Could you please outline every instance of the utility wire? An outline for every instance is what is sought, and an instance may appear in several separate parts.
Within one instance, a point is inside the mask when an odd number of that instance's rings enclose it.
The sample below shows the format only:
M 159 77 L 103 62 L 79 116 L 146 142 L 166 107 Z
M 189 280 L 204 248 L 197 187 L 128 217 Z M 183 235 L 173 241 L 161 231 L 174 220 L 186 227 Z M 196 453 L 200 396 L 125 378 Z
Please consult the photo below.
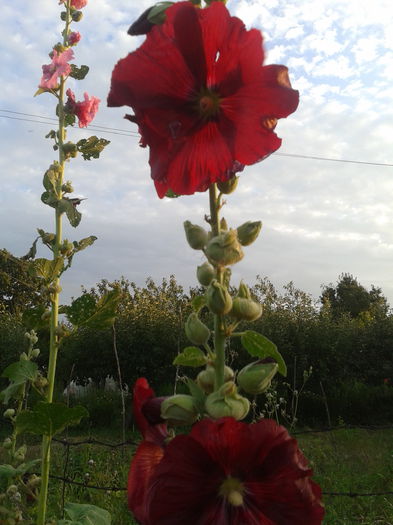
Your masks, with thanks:
M 393 167 L 393 163 L 383 163 L 355 160 L 334 158 L 311 155 L 307 155 L 287 153 L 275 153 L 274 155 L 294 158 L 332 162 L 347 163 L 385 167 Z M 0 115 L 0 117 L 16 120 L 36 123 L 49 125 L 47 124 L 50 122 L 57 122 L 57 119 L 40 115 L 36 115 L 4 109 L 0 109 L 1 112 L 12 113 L 10 114 L 32 117 L 35 119 L 29 119 L 20 117 L 16 117 L 8 115 Z M 87 127 L 95 132 L 96 131 L 102 131 L 106 133 L 124 136 L 139 137 L 138 133 L 134 131 L 117 128 L 102 126 L 94 124 Z M 46 119 L 48 122 L 37 120 L 35 118 Z

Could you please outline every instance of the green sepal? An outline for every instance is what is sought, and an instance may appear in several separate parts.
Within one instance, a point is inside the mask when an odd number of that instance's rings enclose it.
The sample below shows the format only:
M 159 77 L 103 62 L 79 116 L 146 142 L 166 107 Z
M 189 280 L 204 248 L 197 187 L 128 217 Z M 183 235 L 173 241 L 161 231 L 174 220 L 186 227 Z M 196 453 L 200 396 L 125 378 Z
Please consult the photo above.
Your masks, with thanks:
M 43 93 L 48 92 L 48 89 L 39 88 L 34 94 L 33 96 L 35 97 Z
M 85 65 L 82 65 L 79 67 L 74 64 L 71 64 L 71 71 L 69 75 L 71 77 L 78 80 L 82 80 L 85 78 L 89 71 L 89 66 Z
M 173 2 L 167 1 L 161 1 L 163 2 L 159 2 L 152 7 L 149 11 L 147 17 L 148 21 L 154 24 L 158 25 L 162 24 L 165 20 L 166 19 L 166 15 L 165 11 L 172 5 L 173 5 Z
M 64 507 L 65 512 L 69 519 L 61 520 L 57 521 L 57 525 L 111 525 L 111 516 L 109 512 L 97 506 L 89 504 L 66 503 Z
M 11 465 L 5 464 L 0 465 L 0 479 L 13 479 L 17 477 L 23 476 L 27 472 L 28 472 L 35 467 L 41 462 L 41 459 L 36 459 L 30 461 L 26 463 L 22 463 L 16 468 Z
M 243 333 L 241 337 L 241 343 L 251 356 L 257 357 L 263 359 L 271 357 L 278 363 L 278 372 L 285 377 L 287 376 L 287 368 L 284 360 L 274 343 L 264 336 L 254 331 L 248 330 Z
M 117 308 L 119 302 L 121 297 L 121 291 L 118 287 L 104 294 L 97 302 L 91 294 L 84 294 L 79 298 L 72 302 L 71 306 L 66 306 L 62 308 L 62 312 L 66 314 L 69 321 L 76 327 L 87 326 L 93 329 L 102 330 L 111 327 L 115 321 Z
M 206 395 L 204 392 L 195 381 L 189 378 L 186 378 L 186 383 L 190 393 L 193 398 L 197 409 L 199 413 L 203 415 L 205 411 L 205 405 Z
M 46 170 L 46 171 L 43 178 L 43 185 L 45 189 L 49 192 L 54 191 L 52 192 L 57 193 L 57 182 L 59 178 L 59 172 L 61 168 L 59 164 L 56 162 L 50 166 L 48 170 Z
M 66 127 L 69 126 L 73 126 L 75 123 L 76 119 L 76 115 L 72 113 L 66 113 L 64 119 L 64 124 Z
M 29 268 L 29 272 L 33 277 L 37 277 L 43 279 L 49 283 L 56 279 L 60 275 L 63 268 L 64 261 L 61 257 L 57 257 L 57 258 L 53 260 L 49 260 L 44 258 L 40 258 L 33 260 Z
M 177 198 L 181 196 L 180 194 L 177 194 L 170 189 L 169 188 L 165 194 L 165 197 L 170 198 Z
M 36 404 L 33 410 L 28 410 L 20 412 L 16 418 L 16 431 L 18 434 L 25 433 L 31 433 L 51 437 L 63 431 L 68 426 L 78 424 L 82 418 L 88 416 L 88 411 L 83 406 L 69 407 L 62 403 L 49 403 L 42 401 Z
M 96 137 L 98 136 L 92 136 L 87 139 L 82 139 L 77 142 L 77 146 L 78 150 L 82 153 L 84 160 L 90 160 L 93 158 L 99 158 L 100 154 L 103 150 L 111 141 L 101 138 Z
M 189 346 L 184 349 L 183 352 L 177 355 L 173 362 L 173 365 L 187 366 L 192 367 L 198 367 L 206 365 L 207 361 L 207 358 L 203 351 L 198 348 L 193 346 Z
M 206 299 L 205 295 L 201 296 L 197 296 L 192 299 L 191 304 L 192 308 L 195 313 L 199 313 L 199 312 L 206 304 Z

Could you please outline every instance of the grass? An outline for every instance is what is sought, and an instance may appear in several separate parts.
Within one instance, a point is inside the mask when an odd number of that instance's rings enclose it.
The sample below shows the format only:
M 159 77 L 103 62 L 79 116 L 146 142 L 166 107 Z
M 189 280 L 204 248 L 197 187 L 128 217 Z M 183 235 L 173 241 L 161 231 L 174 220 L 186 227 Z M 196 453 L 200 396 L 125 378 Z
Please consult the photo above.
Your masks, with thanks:
M 364 493 L 393 491 L 393 430 L 368 431 L 361 429 L 342 430 L 330 432 L 298 435 L 298 441 L 314 471 L 314 479 L 321 485 L 323 492 L 357 492 Z M 69 478 L 81 482 L 104 487 L 126 487 L 128 468 L 132 453 L 132 447 L 128 446 L 111 449 L 93 443 L 68 448 L 56 442 L 53 448 L 53 461 L 52 474 Z M 393 525 L 393 496 L 376 496 L 354 497 L 325 495 L 326 517 L 323 525 Z M 132 525 L 136 524 L 127 510 L 125 490 L 99 490 L 67 484 L 53 479 L 50 484 L 49 509 L 49 517 L 62 516 L 63 492 L 65 501 L 85 503 L 90 503 L 106 509 L 112 514 L 112 525 Z M 114 443 L 122 440 L 121 435 L 111 431 L 94 431 L 94 438 Z M 77 441 L 89 437 L 88 435 L 77 435 L 74 430 L 70 438 Z M 39 454 L 38 446 L 29 446 L 30 455 Z M 138 439 L 136 435 L 128 433 L 127 438 Z

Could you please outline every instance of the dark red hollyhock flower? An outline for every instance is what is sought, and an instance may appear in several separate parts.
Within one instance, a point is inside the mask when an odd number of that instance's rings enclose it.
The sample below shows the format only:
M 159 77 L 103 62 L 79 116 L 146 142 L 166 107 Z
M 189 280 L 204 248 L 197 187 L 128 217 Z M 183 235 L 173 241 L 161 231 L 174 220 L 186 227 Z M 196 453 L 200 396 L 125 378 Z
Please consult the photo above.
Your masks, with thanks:
M 297 109 L 299 93 L 291 88 L 286 67 L 277 65 L 262 66 L 264 58 L 261 32 L 255 29 L 247 31 L 241 19 L 231 16 L 222 2 L 213 2 L 209 8 L 197 9 L 188 2 L 179 2 L 166 9 L 166 22 L 152 27 L 141 47 L 118 62 L 113 71 L 111 88 L 108 98 L 108 106 L 131 106 L 135 114 L 132 118 L 138 125 L 142 136 L 141 144 L 150 146 L 151 175 L 160 198 L 169 190 L 179 194 L 192 194 L 196 191 L 205 191 L 211 183 L 226 180 L 242 167 L 262 160 L 280 147 L 281 141 L 274 132 L 277 119 L 286 117 Z
M 138 427 L 142 434 L 143 440 L 137 449 L 131 463 L 128 478 L 128 506 L 140 523 L 146 523 L 145 504 L 146 492 L 151 475 L 157 465 L 163 457 L 164 451 L 165 440 L 168 434 L 166 424 L 156 417 L 157 409 L 164 398 L 156 398 L 154 392 L 149 386 L 148 381 L 144 378 L 139 378 L 136 382 L 133 391 L 133 414 Z
M 169 443 L 161 460 L 154 469 L 150 479 L 146 499 L 146 514 L 142 525 L 320 525 L 324 516 L 320 489 L 310 478 L 312 473 L 295 440 L 290 437 L 286 430 L 271 420 L 265 420 L 249 425 L 230 418 L 225 418 L 215 421 L 205 419 L 194 425 L 189 435 L 179 435 Z

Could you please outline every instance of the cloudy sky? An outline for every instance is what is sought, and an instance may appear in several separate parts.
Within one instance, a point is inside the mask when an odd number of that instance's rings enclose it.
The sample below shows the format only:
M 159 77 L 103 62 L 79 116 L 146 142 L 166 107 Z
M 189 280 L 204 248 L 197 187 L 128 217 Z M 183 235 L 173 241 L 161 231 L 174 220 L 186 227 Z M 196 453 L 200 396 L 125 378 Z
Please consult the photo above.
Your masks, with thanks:
M 247 220 L 263 220 L 263 230 L 258 240 L 246 250 L 246 257 L 234 269 L 234 285 L 242 277 L 251 285 L 257 275 L 266 276 L 279 288 L 291 280 L 300 288 L 318 298 L 320 285 L 335 282 L 342 271 L 352 273 L 365 286 L 378 285 L 393 304 L 393 161 L 392 138 L 393 108 L 393 8 L 390 0 L 265 0 L 230 0 L 227 7 L 250 27 L 256 27 L 264 33 L 267 62 L 289 66 L 292 86 L 300 91 L 300 108 L 287 119 L 279 122 L 277 133 L 284 140 L 281 150 L 263 162 L 245 169 L 236 193 L 228 197 L 224 214 L 230 226 L 235 227 Z M 63 281 L 63 301 L 79 294 L 80 286 L 90 287 L 103 278 L 113 280 L 123 275 L 141 286 L 149 275 L 157 281 L 174 273 L 181 285 L 195 285 L 195 269 L 204 259 L 185 244 L 182 222 L 186 220 L 201 224 L 208 207 L 208 197 L 204 193 L 172 200 L 157 198 L 150 176 L 146 150 L 139 148 L 136 127 L 122 118 L 127 108 L 105 108 L 113 64 L 141 44 L 142 39 L 126 35 L 129 25 L 151 4 L 151 0 L 90 0 L 82 21 L 73 27 L 82 33 L 82 40 L 75 50 L 75 64 L 89 64 L 91 72 L 83 82 L 69 84 L 81 100 L 84 91 L 101 99 L 101 108 L 93 124 L 113 129 L 101 131 L 72 129 L 68 137 L 75 141 L 93 134 L 110 139 L 111 143 L 98 161 L 75 160 L 67 166 L 66 178 L 73 181 L 75 196 L 88 198 L 80 207 L 83 214 L 82 223 L 76 230 L 65 224 L 65 235 L 70 241 L 96 234 L 96 244 L 78 255 Z M 0 22 L 1 33 L 0 148 L 1 170 L 0 217 L 0 246 L 19 256 L 26 253 L 35 237 L 37 227 L 53 232 L 53 210 L 41 203 L 42 175 L 55 157 L 51 142 L 43 137 L 52 128 L 49 119 L 54 117 L 55 99 L 47 94 L 33 98 L 41 75 L 41 65 L 49 62 L 48 53 L 60 37 L 59 5 L 56 0 L 3 0 Z M 314 157 L 361 161 L 357 163 L 318 160 Z M 50 256 L 41 249 L 40 256 Z

